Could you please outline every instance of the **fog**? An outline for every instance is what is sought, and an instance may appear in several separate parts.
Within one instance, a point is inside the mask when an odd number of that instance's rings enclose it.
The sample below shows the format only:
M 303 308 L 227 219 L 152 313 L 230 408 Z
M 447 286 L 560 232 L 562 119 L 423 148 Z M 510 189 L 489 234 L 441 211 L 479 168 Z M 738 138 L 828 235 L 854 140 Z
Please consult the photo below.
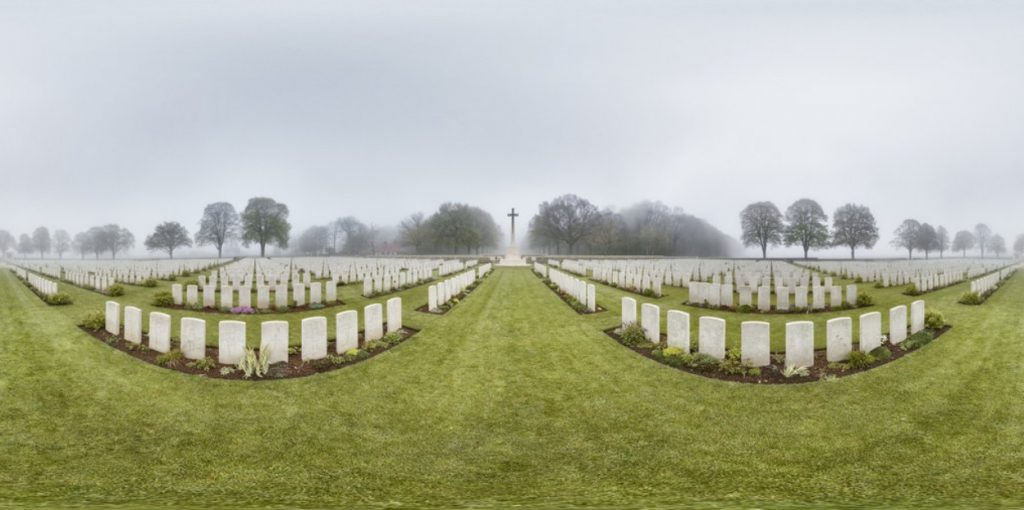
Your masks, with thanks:
M 983 221 L 1010 241 L 1024 230 L 1024 150 L 1024 2 L 743 2 L 437 2 L 0 2 L 0 227 L 18 236 L 42 225 L 75 233 L 94 225 L 117 222 L 135 232 L 137 256 L 147 255 L 141 242 L 159 221 L 179 221 L 194 232 L 205 204 L 229 200 L 240 210 L 251 196 L 270 196 L 290 206 L 293 232 L 346 215 L 386 227 L 417 211 L 429 214 L 447 200 L 483 206 L 504 226 L 507 208 L 517 207 L 523 228 L 541 201 L 572 192 L 601 206 L 624 207 L 641 200 L 658 200 L 706 220 L 734 238 L 740 235 L 739 211 L 749 203 L 768 199 L 783 209 L 798 198 L 814 198 L 830 213 L 847 201 L 869 206 L 877 218 L 882 240 L 863 256 L 902 255 L 888 244 L 894 230 L 905 217 L 944 226 L 952 233 Z M 800 249 L 779 247 L 769 255 L 798 255 Z M 840 247 L 817 255 L 847 256 Z M 181 255 L 215 253 L 182 249 Z

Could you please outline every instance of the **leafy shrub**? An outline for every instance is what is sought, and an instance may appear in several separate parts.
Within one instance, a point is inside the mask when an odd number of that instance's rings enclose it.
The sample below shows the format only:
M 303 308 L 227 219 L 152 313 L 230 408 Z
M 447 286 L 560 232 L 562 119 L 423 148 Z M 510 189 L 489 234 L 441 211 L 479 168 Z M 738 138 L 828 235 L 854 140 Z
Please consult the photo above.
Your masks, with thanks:
M 978 293 L 974 292 L 966 292 L 962 294 L 958 301 L 960 304 L 969 305 L 978 305 L 982 304 L 982 298 Z
M 226 376 L 230 375 L 234 373 L 236 369 L 233 367 L 229 366 L 225 366 L 220 368 L 219 372 L 221 376 Z
M 753 312 L 753 310 L 752 306 L 744 304 L 738 307 L 737 311 L 740 313 L 748 314 Z
M 174 305 L 174 300 L 172 295 L 170 292 L 162 291 L 164 292 L 159 292 L 154 295 L 152 305 L 159 307 L 169 307 Z
M 910 336 L 903 344 L 903 348 L 907 350 L 915 349 L 924 346 L 931 342 L 933 338 L 932 333 L 926 330 L 923 330 Z
M 879 346 L 872 350 L 868 353 L 878 361 L 887 361 L 892 358 L 892 353 L 887 347 L 883 346 Z
M 869 353 L 855 350 L 851 352 L 847 364 L 850 368 L 859 369 L 866 368 L 871 365 L 876 361 L 875 357 Z
M 692 358 L 691 367 L 697 370 L 713 370 L 719 367 L 719 360 L 712 356 L 707 354 L 698 352 L 698 353 L 693 354 Z
M 151 288 L 157 287 L 158 283 L 156 279 L 154 278 L 148 278 L 139 284 L 142 285 L 140 286 Z
M 785 367 L 782 371 L 782 375 L 786 378 L 799 377 L 805 377 L 809 376 L 810 372 L 808 367 L 803 367 L 792 365 L 790 365 Z
M 858 284 L 862 284 L 864 281 L 862 277 L 860 276 L 859 276 L 855 278 L 854 283 Z
M 389 333 L 380 339 L 381 341 L 389 346 L 393 346 L 396 345 L 402 341 L 402 335 L 397 331 Z
M 288 346 L 288 352 L 289 356 L 293 355 L 297 355 L 301 353 L 301 346 L 292 345 L 294 346 Z
M 374 340 L 366 343 L 365 348 L 369 351 L 376 351 L 384 349 L 387 346 L 382 340 L 378 339 L 379 340 Z
M 346 360 L 350 362 L 367 358 L 370 355 L 366 351 L 356 348 L 346 351 L 343 356 Z
M 859 293 L 856 300 L 856 307 L 869 307 L 875 305 L 874 299 L 869 295 L 865 293 Z
M 620 334 L 620 338 L 623 344 L 628 346 L 635 347 L 649 343 L 642 327 L 636 323 L 631 323 L 625 327 Z
M 119 296 L 123 296 L 125 292 L 124 286 L 120 284 L 113 284 L 108 286 L 105 292 L 106 295 L 115 297 Z
M 936 330 L 940 329 L 945 326 L 944 316 L 941 312 L 937 311 L 926 311 L 925 318 L 925 327 L 932 330 Z
M 654 292 L 653 289 L 648 288 L 643 290 L 642 293 L 643 296 L 650 297 L 654 296 Z
M 93 311 L 95 312 L 90 312 L 83 316 L 79 323 L 80 326 L 91 331 L 98 331 L 105 327 L 106 321 L 105 313 L 101 311 Z
M 47 304 L 55 306 L 60 306 L 71 305 L 73 301 L 70 295 L 63 292 L 59 292 L 45 297 L 44 300 Z
M 910 296 L 915 296 L 919 295 L 919 292 L 917 288 L 916 284 L 909 284 L 905 289 L 903 293 L 904 294 Z
M 183 354 L 180 350 L 175 349 L 162 354 L 158 355 L 155 361 L 159 366 L 172 367 L 176 366 L 184 359 Z
M 188 367 L 204 371 L 208 371 L 216 367 L 217 363 L 210 357 L 205 357 L 205 358 L 191 362 L 187 364 Z
M 254 348 L 247 348 L 245 354 L 236 367 L 243 372 L 243 377 L 248 379 L 254 376 L 260 378 L 264 377 L 267 373 L 269 369 L 269 350 L 261 350 L 258 355 Z

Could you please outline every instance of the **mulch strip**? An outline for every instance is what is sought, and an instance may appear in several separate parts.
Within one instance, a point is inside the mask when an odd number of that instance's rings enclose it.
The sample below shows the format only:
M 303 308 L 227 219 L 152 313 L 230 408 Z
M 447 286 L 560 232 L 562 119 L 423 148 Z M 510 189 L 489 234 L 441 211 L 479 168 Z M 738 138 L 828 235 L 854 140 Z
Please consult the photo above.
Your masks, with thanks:
M 834 308 L 830 306 L 821 309 L 815 310 L 808 308 L 804 309 L 794 308 L 784 311 L 778 310 L 774 308 L 766 312 L 761 311 L 755 306 L 751 307 L 750 311 L 744 312 L 740 312 L 738 307 L 719 306 L 717 307 L 707 305 L 693 304 L 682 302 L 681 304 L 684 306 L 709 310 L 757 315 L 811 315 L 835 312 L 850 311 L 867 308 L 874 306 L 862 306 Z
M 221 374 L 220 368 L 235 366 L 218 364 L 207 372 L 187 365 L 195 360 L 183 359 L 173 365 L 159 365 L 156 360 L 161 353 L 146 347 L 149 341 L 148 335 L 143 335 L 143 341 L 140 345 L 129 342 L 119 335 L 111 335 L 105 329 L 92 330 L 79 326 L 80 329 L 104 344 L 150 364 L 171 370 L 209 378 L 222 379 L 245 380 L 243 373 L 237 369 L 227 375 Z M 403 343 L 420 331 L 409 327 L 404 327 L 399 331 L 403 339 L 396 344 L 372 351 L 366 351 L 367 357 L 335 363 L 328 359 L 309 361 L 302 361 L 301 353 L 289 354 L 288 361 L 271 365 L 267 375 L 262 378 L 247 379 L 252 381 L 285 379 L 303 377 L 329 372 L 362 362 L 382 354 Z M 218 357 L 218 348 L 206 346 L 206 356 L 216 361 Z M 328 341 L 328 354 L 334 354 L 336 350 L 336 342 Z M 365 340 L 362 332 L 359 333 L 359 344 L 361 349 L 365 349 Z
M 847 368 L 839 370 L 829 368 L 825 349 L 815 349 L 814 365 L 809 368 L 809 376 L 794 376 L 789 378 L 783 377 L 784 360 L 776 360 L 777 355 L 783 353 L 773 353 L 770 366 L 761 367 L 761 376 L 727 374 L 717 369 L 701 370 L 689 367 L 669 365 L 651 352 L 660 347 L 654 345 L 639 347 L 630 346 L 623 343 L 617 331 L 618 326 L 604 330 L 607 335 L 624 346 L 640 355 L 670 367 L 699 376 L 728 381 L 755 384 L 798 384 L 818 381 L 827 376 L 844 377 L 867 371 L 894 361 L 920 349 L 904 350 L 898 345 L 888 343 L 882 344 L 892 353 L 888 360 L 877 360 L 872 364 L 863 368 Z M 932 330 L 933 341 L 952 329 L 949 324 L 938 330 Z M 662 345 L 666 340 L 666 335 L 662 334 Z

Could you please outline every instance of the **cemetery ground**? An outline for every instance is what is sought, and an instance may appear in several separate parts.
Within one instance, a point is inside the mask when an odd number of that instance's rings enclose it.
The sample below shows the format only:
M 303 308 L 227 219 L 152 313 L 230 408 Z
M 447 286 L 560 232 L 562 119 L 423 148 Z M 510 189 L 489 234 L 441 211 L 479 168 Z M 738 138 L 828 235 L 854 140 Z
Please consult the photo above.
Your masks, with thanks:
M 306 378 L 259 382 L 204 378 L 146 364 L 99 342 L 76 326 L 83 314 L 101 309 L 106 296 L 65 285 L 74 305 L 48 307 L 8 271 L 0 271 L 0 506 L 248 507 L 285 506 L 496 507 L 666 507 L 702 503 L 712 506 L 1019 506 L 1024 504 L 1024 314 L 1024 278 L 1018 273 L 981 306 L 957 305 L 966 283 L 910 299 L 900 289 L 863 288 L 875 299 L 875 307 L 798 316 L 730 313 L 683 306 L 684 290 L 668 287 L 663 298 L 646 298 L 598 284 L 598 302 L 610 312 L 579 316 L 527 268 L 498 268 L 470 295 L 443 317 L 412 311 L 427 301 L 426 285 L 402 291 L 405 323 L 421 331 L 415 337 L 368 361 Z M 729 345 L 737 344 L 742 319 L 771 322 L 773 351 L 782 349 L 785 321 L 815 321 L 817 347 L 824 347 L 826 319 L 882 310 L 886 330 L 888 307 L 925 298 L 929 309 L 942 311 L 953 329 L 917 352 L 867 372 L 827 382 L 770 386 L 732 383 L 687 374 L 637 355 L 602 333 L 618 322 L 621 296 L 727 320 Z M 301 318 L 326 314 L 313 310 L 292 314 L 236 317 L 248 323 L 249 345 L 256 345 L 260 320 L 289 320 L 294 345 Z M 130 286 L 118 301 L 152 311 L 151 296 L 170 284 L 153 289 Z M 364 299 L 352 285 L 338 288 L 346 310 L 391 297 Z M 218 314 L 160 309 L 174 317 L 227 318 Z

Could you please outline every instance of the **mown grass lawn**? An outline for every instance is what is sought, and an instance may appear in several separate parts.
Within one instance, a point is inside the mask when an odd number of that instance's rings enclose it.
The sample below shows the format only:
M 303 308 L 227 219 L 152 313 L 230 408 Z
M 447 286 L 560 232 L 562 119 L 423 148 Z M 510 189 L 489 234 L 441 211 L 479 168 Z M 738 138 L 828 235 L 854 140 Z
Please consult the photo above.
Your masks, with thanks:
M 105 300 L 76 294 L 74 307 L 47 307 L 8 272 L 0 270 L 0 500 L 7 506 L 117 505 L 122 506 L 262 507 L 277 506 L 671 507 L 705 503 L 709 506 L 1024 506 L 1024 279 L 1017 274 L 982 307 L 956 305 L 963 285 L 924 296 L 930 307 L 942 309 L 954 329 L 917 353 L 866 373 L 829 382 L 775 386 L 742 385 L 693 376 L 647 360 L 620 346 L 600 331 L 618 322 L 618 290 L 602 287 L 598 301 L 611 310 L 590 316 L 577 315 L 527 269 L 498 269 L 471 296 L 442 318 L 410 311 L 425 302 L 426 287 L 406 291 L 406 321 L 423 330 L 412 340 L 368 362 L 309 378 L 257 382 L 210 380 L 149 366 L 94 340 L 74 327 L 79 316 Z M 869 289 L 881 306 L 912 299 Z M 726 314 L 733 321 L 763 318 Z M 772 316 L 773 326 L 795 318 Z M 669 296 L 663 310 L 682 300 Z

